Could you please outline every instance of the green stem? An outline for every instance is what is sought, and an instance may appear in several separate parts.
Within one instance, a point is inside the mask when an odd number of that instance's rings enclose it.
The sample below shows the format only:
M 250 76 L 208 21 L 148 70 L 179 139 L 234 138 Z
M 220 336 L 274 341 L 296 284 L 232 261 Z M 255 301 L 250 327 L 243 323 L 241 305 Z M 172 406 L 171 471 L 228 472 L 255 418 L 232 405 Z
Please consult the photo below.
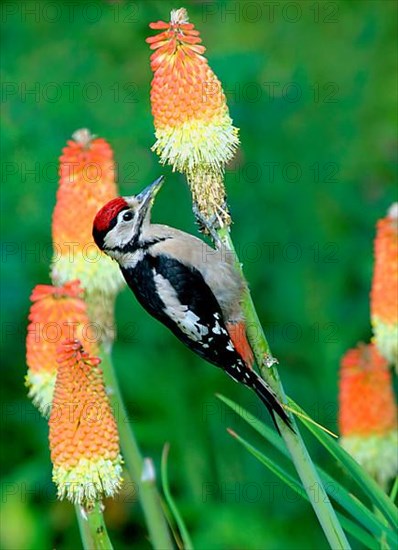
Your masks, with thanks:
M 89 510 L 84 509 L 79 505 L 75 505 L 75 509 L 84 550 L 113 550 L 113 547 L 108 535 L 103 516 L 101 504 L 96 501 Z
M 312 461 L 299 432 L 294 417 L 289 412 L 289 417 L 294 428 L 294 432 L 282 421 L 277 417 L 276 419 L 279 429 L 292 458 L 295 467 L 331 548 L 336 549 L 349 549 L 350 546 Z M 278 372 L 272 365 L 268 368 L 263 361 L 268 357 L 272 358 L 271 351 L 257 314 L 250 292 L 247 287 L 243 302 L 243 306 L 248 332 L 248 337 L 264 380 L 271 386 L 282 403 L 286 403 L 286 396 Z M 238 268 L 244 280 L 244 274 L 229 233 L 227 229 L 221 229 L 218 234 L 224 244 L 233 254 Z
M 139 497 L 147 524 L 152 545 L 157 550 L 172 550 L 173 546 L 168 527 L 163 511 L 160 497 L 156 485 L 155 471 L 150 460 L 143 458 L 128 419 L 128 414 L 124 405 L 112 363 L 110 355 L 102 350 L 101 356 L 105 382 L 108 390 L 112 406 L 116 417 L 123 456 L 133 481 L 137 484 Z
M 167 443 L 164 447 L 162 456 L 161 467 L 163 490 L 169 509 L 173 516 L 177 525 L 179 532 L 181 536 L 184 550 L 193 550 L 193 545 L 189 535 L 188 531 L 176 505 L 170 491 L 168 479 L 167 464 L 168 454 L 171 446 Z

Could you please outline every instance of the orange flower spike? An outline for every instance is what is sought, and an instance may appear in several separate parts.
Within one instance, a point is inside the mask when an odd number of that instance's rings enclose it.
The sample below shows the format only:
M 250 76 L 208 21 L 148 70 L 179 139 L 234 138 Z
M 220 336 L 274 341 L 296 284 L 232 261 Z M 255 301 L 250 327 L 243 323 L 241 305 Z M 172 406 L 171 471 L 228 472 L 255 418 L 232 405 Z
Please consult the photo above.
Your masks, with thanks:
M 99 357 L 89 357 L 78 340 L 67 340 L 58 348 L 58 358 L 59 366 L 55 388 L 53 405 L 49 422 L 51 459 L 53 463 L 53 479 L 57 486 L 59 499 L 67 498 L 74 503 L 82 505 L 112 496 L 119 490 L 121 484 L 122 462 L 119 446 L 119 440 L 116 423 L 105 389 L 101 370 L 98 366 L 100 362 Z
M 387 432 L 397 427 L 396 408 L 392 388 L 392 383 L 387 362 L 379 353 L 375 345 L 371 344 L 349 350 L 342 359 L 340 382 L 340 431 L 342 435 L 367 435 Z
M 164 30 L 159 34 L 146 39 L 154 51 L 151 57 L 151 67 L 154 73 L 151 91 L 151 100 L 157 139 L 154 148 L 161 158 L 161 162 L 171 164 L 175 170 L 185 172 L 194 168 L 202 163 L 213 165 L 216 170 L 222 170 L 227 162 L 232 158 L 239 143 L 237 135 L 238 131 L 232 124 L 221 83 L 208 65 L 206 58 L 202 55 L 205 51 L 205 47 L 200 45 L 202 41 L 193 24 L 189 23 L 186 9 L 172 10 L 170 23 L 160 22 L 150 24 L 150 28 Z
M 66 253 L 70 251 L 68 243 L 75 242 L 82 248 L 92 242 L 91 226 L 85 218 L 93 218 L 101 206 L 116 196 L 117 191 L 114 179 L 114 168 L 113 153 L 108 143 L 103 138 L 95 138 L 86 130 L 79 130 L 74 135 L 74 140 L 69 140 L 60 158 L 60 185 L 57 195 L 57 203 L 53 217 L 53 238 L 61 253 Z M 65 202 L 69 203 L 70 209 L 65 212 Z M 67 237 L 66 241 L 61 237 Z
M 83 129 L 73 133 L 73 140 L 69 140 L 60 159 L 60 182 L 57 194 L 57 200 L 53 215 L 52 229 L 54 252 L 51 275 L 54 283 L 60 285 L 71 279 L 79 278 L 83 287 L 90 317 L 101 326 L 102 343 L 109 348 L 114 340 L 114 324 L 113 315 L 115 296 L 125 283 L 117 265 L 106 255 L 97 248 L 92 237 L 92 222 L 99 209 L 106 203 L 118 195 L 114 178 L 114 163 L 112 149 L 104 139 L 93 137 L 88 130 Z
M 146 39 L 154 53 L 151 56 L 151 67 L 154 73 L 151 89 L 151 102 L 155 128 L 156 141 L 153 148 L 159 156 L 162 164 L 170 164 L 174 169 L 186 174 L 192 191 L 194 201 L 203 217 L 209 219 L 215 216 L 220 226 L 228 225 L 230 221 L 225 202 L 225 191 L 223 181 L 223 174 L 226 163 L 232 159 L 239 144 L 238 129 L 233 126 L 221 84 L 203 55 L 205 50 L 198 32 L 189 21 L 186 10 L 182 8 L 171 12 L 171 18 L 169 23 L 161 21 L 150 24 L 150 28 L 163 31 L 157 35 Z
M 394 203 L 390 208 L 386 217 L 378 221 L 375 242 L 375 263 L 371 294 L 371 317 L 376 346 L 384 357 L 398 368 L 398 203 Z
M 92 222 L 99 209 L 106 203 L 118 195 L 114 177 L 115 170 L 112 149 L 104 139 L 92 136 L 88 130 L 84 129 L 75 132 L 60 156 L 60 181 L 57 193 L 57 200 L 53 215 L 52 230 L 54 253 L 52 268 L 52 280 L 58 285 L 72 279 L 79 279 L 84 289 L 89 292 L 95 291 L 115 294 L 123 284 L 118 267 L 104 254 L 97 249 L 92 237 Z
M 56 375 L 58 366 L 56 360 L 56 349 L 62 341 L 68 338 L 77 338 L 81 339 L 89 352 L 96 354 L 98 350 L 97 342 L 98 338 L 96 327 L 90 324 L 85 303 L 82 299 L 83 291 L 78 281 L 71 281 L 60 287 L 54 287 L 50 285 L 37 285 L 31 295 L 32 304 L 29 315 L 29 322 L 26 343 L 28 372 L 26 378 L 26 384 L 29 388 L 29 396 L 44 415 L 48 414 L 51 406 Z
M 397 410 L 392 387 L 392 380 L 387 361 L 380 355 L 374 344 L 362 345 L 346 353 L 341 362 L 339 398 L 339 424 L 342 446 L 372 475 L 383 485 L 398 472 L 398 460 L 396 449 L 398 444 L 397 427 Z

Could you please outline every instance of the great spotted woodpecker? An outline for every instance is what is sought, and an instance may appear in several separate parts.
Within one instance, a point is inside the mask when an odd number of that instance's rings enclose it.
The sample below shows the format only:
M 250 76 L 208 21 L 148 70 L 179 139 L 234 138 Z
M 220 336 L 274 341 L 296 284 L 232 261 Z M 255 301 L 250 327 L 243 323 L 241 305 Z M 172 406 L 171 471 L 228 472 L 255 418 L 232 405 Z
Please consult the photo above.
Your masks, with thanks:
M 141 305 L 154 317 L 164 324 L 189 348 L 207 361 L 221 368 L 234 380 L 251 388 L 265 404 L 275 422 L 274 412 L 290 427 L 290 420 L 272 389 L 252 369 L 253 355 L 247 339 L 241 303 L 244 284 L 225 248 L 213 249 L 200 239 L 181 231 L 164 225 L 152 224 L 150 218 L 153 201 L 162 184 L 163 176 L 136 196 L 116 198 L 107 203 L 96 215 L 93 226 L 93 238 L 99 248 L 118 262 L 125 279 Z

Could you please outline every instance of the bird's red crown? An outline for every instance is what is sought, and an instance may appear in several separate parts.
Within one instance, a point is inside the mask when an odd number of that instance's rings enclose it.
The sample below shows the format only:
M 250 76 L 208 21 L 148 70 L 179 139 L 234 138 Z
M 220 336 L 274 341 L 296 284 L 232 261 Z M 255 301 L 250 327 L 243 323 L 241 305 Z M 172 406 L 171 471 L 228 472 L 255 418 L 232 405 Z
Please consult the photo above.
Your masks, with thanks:
M 117 216 L 119 212 L 129 207 L 124 198 L 118 197 L 113 199 L 103 206 L 98 212 L 95 217 L 94 222 L 94 228 L 98 231 L 104 231 L 108 229 L 110 225 L 112 220 Z

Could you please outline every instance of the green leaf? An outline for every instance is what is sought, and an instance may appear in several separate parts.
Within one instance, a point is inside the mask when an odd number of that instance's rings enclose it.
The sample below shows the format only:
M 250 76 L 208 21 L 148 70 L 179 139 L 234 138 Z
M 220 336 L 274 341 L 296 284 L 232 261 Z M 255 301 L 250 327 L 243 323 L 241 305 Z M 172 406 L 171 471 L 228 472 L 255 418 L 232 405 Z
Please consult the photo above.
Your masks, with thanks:
M 163 450 L 161 464 L 161 474 L 163 491 L 168 505 L 174 519 L 178 527 L 182 539 L 183 545 L 184 550 L 193 550 L 193 546 L 188 532 L 186 528 L 185 524 L 180 514 L 172 496 L 169 488 L 167 468 L 167 461 L 170 445 L 166 444 Z
M 392 547 L 394 547 L 396 542 L 395 533 L 387 526 L 370 510 L 359 500 L 348 492 L 344 487 L 331 476 L 320 468 L 316 467 L 320 476 L 325 486 L 326 490 L 330 496 L 376 537 L 380 538 L 384 535 L 387 537 Z
M 228 432 L 237 440 L 257 459 L 271 471 L 287 484 L 288 486 L 308 502 L 310 501 L 301 484 L 282 468 L 232 430 L 228 429 Z M 372 550 L 376 550 L 380 547 L 375 540 L 361 527 L 354 523 L 343 515 L 339 513 L 336 514 L 344 529 L 368 548 Z
M 328 494 L 332 498 L 340 505 L 368 530 L 376 537 L 380 538 L 385 533 L 392 547 L 395 545 L 395 533 L 389 528 L 370 510 L 358 499 L 349 493 L 340 483 L 318 466 L 316 465 L 317 470 L 320 477 Z M 285 456 L 290 458 L 289 454 L 282 440 L 274 431 L 245 409 L 222 395 L 217 394 L 217 397 L 248 423 L 255 430 L 266 439 L 279 451 Z
M 280 436 L 273 430 L 266 425 L 259 419 L 253 415 L 248 411 L 236 403 L 220 394 L 216 394 L 216 396 L 252 427 L 261 435 L 267 439 L 274 447 L 288 457 L 290 456 Z
M 319 428 L 311 423 L 306 418 L 299 416 L 299 418 L 306 427 L 341 465 L 349 472 L 351 476 L 380 511 L 388 521 L 394 529 L 397 529 L 398 523 L 398 510 L 392 501 L 369 475 L 341 446 Z M 307 414 L 293 401 L 289 398 L 289 405 L 295 408 L 304 415 Z
M 397 496 L 398 490 L 398 476 L 397 476 L 394 481 L 390 494 L 390 498 L 394 503 Z
M 288 486 L 299 494 L 303 494 L 304 498 L 308 499 L 307 495 L 304 496 L 305 491 L 300 483 L 290 474 L 262 453 L 232 430 L 227 428 L 228 433 L 236 439 L 254 456 L 270 470 L 276 475 L 284 481 Z
M 355 538 L 363 544 L 365 548 L 372 550 L 379 550 L 380 546 L 376 539 L 369 534 L 355 523 L 341 513 L 337 513 L 340 522 L 345 531 L 351 534 Z M 392 549 L 394 546 L 394 542 L 393 544 Z

